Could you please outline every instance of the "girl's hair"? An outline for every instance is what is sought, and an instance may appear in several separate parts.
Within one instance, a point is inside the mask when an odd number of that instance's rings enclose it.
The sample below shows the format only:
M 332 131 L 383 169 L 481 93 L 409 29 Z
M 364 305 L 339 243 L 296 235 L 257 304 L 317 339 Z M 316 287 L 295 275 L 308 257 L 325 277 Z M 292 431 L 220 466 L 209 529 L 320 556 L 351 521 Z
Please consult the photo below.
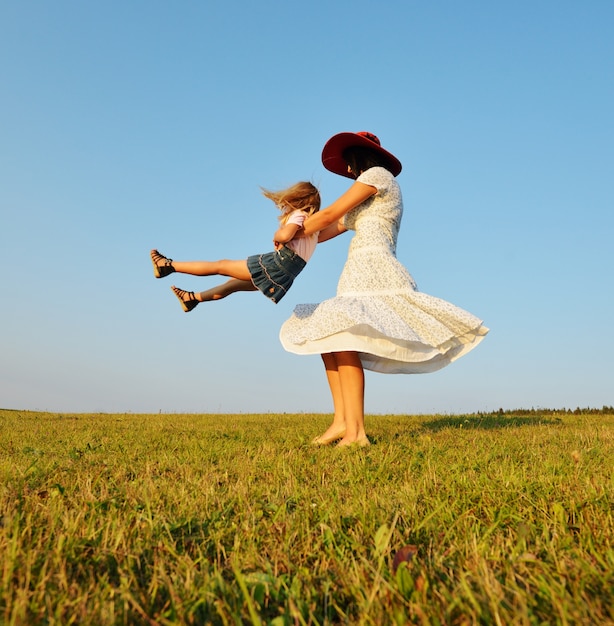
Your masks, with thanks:
M 349 147 L 342 152 L 342 157 L 348 165 L 354 178 L 358 178 L 360 174 L 373 167 L 379 166 L 390 170 L 390 165 L 385 157 L 377 152 L 371 150 L 367 147 Z
M 291 212 L 297 210 L 301 210 L 310 215 L 319 211 L 321 203 L 319 190 L 310 182 L 301 181 L 293 185 L 286 189 L 278 191 L 272 191 L 262 188 L 262 192 L 264 196 L 272 200 L 283 213 L 279 218 L 280 222 L 284 225 Z

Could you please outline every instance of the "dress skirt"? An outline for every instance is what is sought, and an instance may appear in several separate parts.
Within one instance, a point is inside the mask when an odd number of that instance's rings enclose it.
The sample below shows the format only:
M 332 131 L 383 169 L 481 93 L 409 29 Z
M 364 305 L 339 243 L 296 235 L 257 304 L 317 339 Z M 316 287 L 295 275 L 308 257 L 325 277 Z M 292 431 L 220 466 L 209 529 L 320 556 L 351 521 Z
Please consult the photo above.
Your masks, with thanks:
M 343 351 L 357 351 L 364 368 L 375 372 L 412 374 L 433 372 L 442 368 L 467 353 L 479 344 L 488 332 L 482 321 L 471 314 L 439 298 L 409 289 L 395 294 L 341 295 L 318 304 L 301 304 L 296 307 L 291 317 L 284 323 L 280 332 L 281 343 L 287 351 L 298 354 L 319 354 Z

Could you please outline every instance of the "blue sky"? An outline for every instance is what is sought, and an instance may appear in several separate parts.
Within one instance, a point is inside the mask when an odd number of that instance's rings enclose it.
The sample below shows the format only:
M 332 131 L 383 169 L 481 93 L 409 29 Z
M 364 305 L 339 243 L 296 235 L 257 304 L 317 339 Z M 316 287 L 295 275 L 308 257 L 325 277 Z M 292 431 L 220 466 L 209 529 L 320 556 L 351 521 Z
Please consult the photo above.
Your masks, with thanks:
M 477 349 L 438 373 L 416 376 L 367 374 L 367 413 L 456 413 L 521 408 L 599 407 L 614 404 L 612 315 L 613 311 L 614 165 L 614 3 L 607 1 L 486 2 L 349 1 L 175 2 L 36 2 L 0 4 L 0 245 L 3 261 L 0 319 L 0 407 L 65 412 L 330 412 L 331 404 L 320 359 L 285 353 L 278 340 L 279 328 L 296 304 L 333 297 L 350 239 L 349 234 L 322 245 L 285 299 L 276 306 L 257 293 L 240 294 L 184 315 L 170 289 L 172 282 L 185 289 L 204 289 L 217 280 L 183 276 L 154 280 L 149 260 L 150 247 L 176 259 L 240 258 L 269 250 L 278 212 L 258 187 L 280 188 L 305 178 L 319 185 L 325 205 L 346 189 L 349 181 L 325 171 L 319 159 L 324 142 L 336 132 L 370 130 L 401 160 L 405 211 L 397 254 L 424 292 L 444 298 L 480 316 L 492 331 Z

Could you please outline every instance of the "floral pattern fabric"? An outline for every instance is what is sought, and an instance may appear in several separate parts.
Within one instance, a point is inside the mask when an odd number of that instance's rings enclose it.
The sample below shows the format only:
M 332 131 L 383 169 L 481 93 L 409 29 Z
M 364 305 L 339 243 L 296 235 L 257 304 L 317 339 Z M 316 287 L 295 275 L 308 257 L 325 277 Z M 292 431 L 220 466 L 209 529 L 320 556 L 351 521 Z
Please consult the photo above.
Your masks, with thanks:
M 364 172 L 357 180 L 377 188 L 377 193 L 345 215 L 344 224 L 347 229 L 356 231 L 349 246 L 348 257 L 339 280 L 336 297 L 317 304 L 299 304 L 280 330 L 280 340 L 287 351 L 299 354 L 318 354 L 341 351 L 357 351 L 365 369 L 386 373 L 424 373 L 441 369 L 475 347 L 488 332 L 480 319 L 447 301 L 419 292 L 412 276 L 396 258 L 396 245 L 403 209 L 401 193 L 396 179 L 385 168 L 375 167 Z

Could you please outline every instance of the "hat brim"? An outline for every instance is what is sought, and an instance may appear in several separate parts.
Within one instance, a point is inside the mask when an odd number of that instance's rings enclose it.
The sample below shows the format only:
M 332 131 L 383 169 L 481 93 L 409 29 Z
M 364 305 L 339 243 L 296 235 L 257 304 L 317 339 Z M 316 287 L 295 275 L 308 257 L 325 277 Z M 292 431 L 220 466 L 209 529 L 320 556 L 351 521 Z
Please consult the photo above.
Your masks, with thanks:
M 335 135 L 328 140 L 325 145 L 322 152 L 322 163 L 326 169 L 336 174 L 353 179 L 355 177 L 348 170 L 348 164 L 343 158 L 343 153 L 347 148 L 354 147 L 365 147 L 379 154 L 387 163 L 389 171 L 396 177 L 402 171 L 402 164 L 395 156 L 371 140 L 361 135 L 350 132 L 344 132 Z

